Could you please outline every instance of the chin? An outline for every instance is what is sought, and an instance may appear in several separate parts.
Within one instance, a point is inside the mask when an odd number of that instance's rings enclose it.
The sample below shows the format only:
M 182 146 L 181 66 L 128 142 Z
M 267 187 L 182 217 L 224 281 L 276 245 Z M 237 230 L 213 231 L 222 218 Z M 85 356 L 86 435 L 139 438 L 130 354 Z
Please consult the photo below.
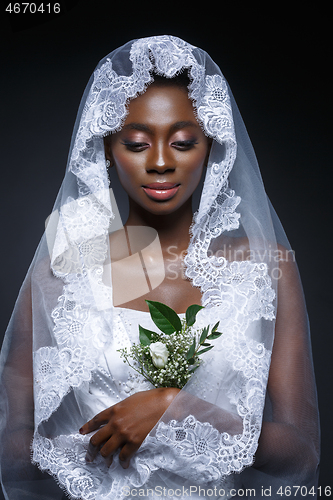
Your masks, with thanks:
M 159 215 L 163 216 L 166 215 L 170 215 L 178 211 L 181 207 L 174 207 L 160 206 L 155 207 L 157 208 L 152 208 L 146 209 L 147 211 L 148 212 L 154 215 Z
M 138 212 L 145 212 L 152 215 L 157 216 L 166 216 L 190 210 L 192 214 L 192 207 L 191 194 L 185 200 L 182 196 L 181 200 L 175 197 L 169 200 L 161 201 L 153 200 L 147 197 L 146 199 L 138 197 L 136 200 L 130 197 L 130 205 L 131 203 L 131 199 L 133 203 L 132 207 L 133 213 Z
M 188 205 L 190 204 L 190 209 L 192 212 L 192 204 L 191 199 L 187 199 L 181 203 L 173 199 L 174 200 L 163 201 L 157 202 L 153 202 L 143 208 L 149 212 L 155 215 L 170 215 L 181 212 L 183 210 L 187 210 L 189 209 Z

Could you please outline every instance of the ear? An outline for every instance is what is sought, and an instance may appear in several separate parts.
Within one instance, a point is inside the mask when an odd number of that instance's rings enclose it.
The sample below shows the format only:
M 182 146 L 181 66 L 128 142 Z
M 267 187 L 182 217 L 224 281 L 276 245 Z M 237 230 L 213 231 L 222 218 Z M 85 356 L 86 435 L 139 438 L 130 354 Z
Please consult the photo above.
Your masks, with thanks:
M 110 167 L 112 167 L 114 163 L 112 154 L 111 143 L 111 135 L 108 135 L 103 138 L 104 144 L 105 155 L 105 159 L 110 161 Z

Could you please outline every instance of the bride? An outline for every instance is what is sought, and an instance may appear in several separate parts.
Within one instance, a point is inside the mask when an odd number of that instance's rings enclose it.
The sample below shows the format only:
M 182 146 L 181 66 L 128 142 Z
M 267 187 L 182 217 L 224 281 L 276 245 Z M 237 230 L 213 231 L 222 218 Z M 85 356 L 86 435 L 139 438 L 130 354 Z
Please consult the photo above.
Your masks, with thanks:
M 9 499 L 62 498 L 62 491 L 72 499 L 113 499 L 138 496 L 178 498 L 271 496 L 278 499 L 291 493 L 316 498 L 319 447 L 318 414 L 306 309 L 294 256 L 280 223 L 267 198 L 250 141 L 226 81 L 218 67 L 205 52 L 173 36 L 159 36 L 128 42 L 100 62 L 87 86 L 76 121 L 65 177 L 45 232 L 20 293 L 3 345 L 1 361 L 2 373 L 2 486 Z M 222 336 L 214 342 L 214 348 L 202 355 L 202 363 L 184 387 L 155 387 L 122 361 L 119 350 L 139 342 L 139 325 L 154 331 L 155 326 L 149 314 L 146 299 L 164 303 L 182 317 L 191 304 L 203 304 L 194 327 L 199 328 L 218 323 Z M 127 215 L 123 204 L 128 195 Z

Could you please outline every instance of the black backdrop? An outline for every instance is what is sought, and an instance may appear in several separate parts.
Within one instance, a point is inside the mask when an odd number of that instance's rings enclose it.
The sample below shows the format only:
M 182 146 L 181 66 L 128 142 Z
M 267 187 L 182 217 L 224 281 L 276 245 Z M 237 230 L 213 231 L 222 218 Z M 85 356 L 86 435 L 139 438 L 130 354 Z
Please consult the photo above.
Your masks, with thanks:
M 332 486 L 332 430 L 330 424 L 333 407 L 331 397 L 332 351 L 330 303 L 332 222 L 329 202 L 333 176 L 328 144 L 332 133 L 330 98 L 331 75 L 330 10 L 329 3 L 304 3 L 301 11 L 290 3 L 273 2 L 189 3 L 114 2 L 110 0 L 60 0 L 60 14 L 19 14 L 4 12 L 9 2 L 3 4 L 0 21 L 1 35 L 1 175 L 0 179 L 1 235 L 1 334 L 6 328 L 18 291 L 43 231 L 45 219 L 50 213 L 64 173 L 74 120 L 84 88 L 97 62 L 110 51 L 131 39 L 165 33 L 178 36 L 206 50 L 222 69 L 232 89 L 256 151 L 267 192 L 281 219 L 296 255 L 303 280 L 312 330 L 312 339 L 322 424 L 322 460 L 320 486 Z

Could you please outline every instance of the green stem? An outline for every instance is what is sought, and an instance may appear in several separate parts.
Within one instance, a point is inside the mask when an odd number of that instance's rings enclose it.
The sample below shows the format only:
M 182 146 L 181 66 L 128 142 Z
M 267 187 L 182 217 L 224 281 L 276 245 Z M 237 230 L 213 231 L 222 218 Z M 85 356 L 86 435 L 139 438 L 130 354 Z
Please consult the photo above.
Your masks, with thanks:
M 206 338 L 203 342 L 199 343 L 193 355 L 190 359 L 194 359 L 197 353 L 202 345 L 205 341 L 206 340 Z
M 154 383 L 151 378 L 147 375 L 145 373 L 142 368 L 139 370 L 132 365 L 128 360 L 127 356 L 124 353 L 124 357 L 128 365 L 138 373 L 141 375 L 155 387 L 156 387 Z M 140 361 L 139 362 L 140 364 Z M 141 364 L 142 366 L 142 363 Z

